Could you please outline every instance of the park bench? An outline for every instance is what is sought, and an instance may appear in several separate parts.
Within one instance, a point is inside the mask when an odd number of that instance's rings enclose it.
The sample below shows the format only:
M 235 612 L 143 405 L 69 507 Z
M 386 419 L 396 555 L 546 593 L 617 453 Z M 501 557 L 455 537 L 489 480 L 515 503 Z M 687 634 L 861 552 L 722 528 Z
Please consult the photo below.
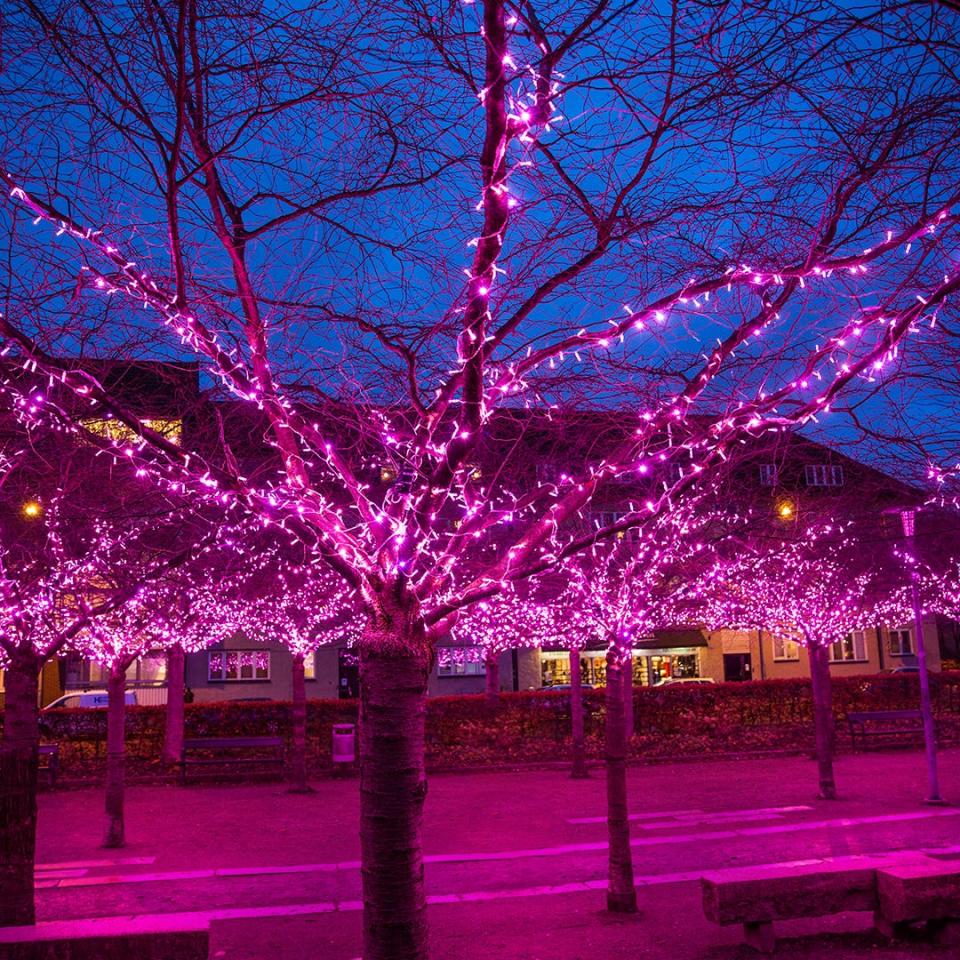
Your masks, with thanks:
M 899 739 L 908 738 L 912 740 L 922 735 L 922 718 L 919 710 L 888 710 L 884 711 L 860 711 L 847 713 L 852 748 L 857 749 L 858 738 L 862 748 L 866 748 L 868 740 L 888 743 Z
M 186 783 L 187 766 L 226 765 L 275 765 L 283 768 L 285 749 L 283 738 L 277 737 L 261 737 L 250 737 L 193 738 L 184 740 L 180 759 L 181 775 L 181 783 Z M 239 755 L 242 750 L 246 755 Z
M 59 771 L 59 746 L 56 744 L 40 744 L 38 748 L 38 773 L 46 774 L 48 783 L 51 788 L 55 787 Z
M 891 865 L 877 870 L 877 893 L 878 903 L 875 914 L 875 926 L 883 934 L 891 938 L 901 936 L 911 924 L 925 920 L 928 929 L 939 941 L 956 946 L 960 943 L 960 862 L 930 859 Z
M 175 957 L 179 960 L 206 960 L 209 953 L 209 920 L 201 915 L 168 915 L 109 917 L 42 922 L 32 926 L 0 927 L 0 956 L 7 960 L 36 960 L 53 957 L 63 960 L 154 960 L 159 957 Z

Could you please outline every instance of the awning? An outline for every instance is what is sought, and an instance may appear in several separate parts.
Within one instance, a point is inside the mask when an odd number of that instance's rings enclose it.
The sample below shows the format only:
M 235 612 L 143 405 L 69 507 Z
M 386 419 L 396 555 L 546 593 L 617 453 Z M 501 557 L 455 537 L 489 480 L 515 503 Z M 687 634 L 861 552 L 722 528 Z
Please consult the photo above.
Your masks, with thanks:
M 699 629 L 673 629 L 667 630 L 655 631 L 652 638 L 634 641 L 633 650 L 653 651 L 670 650 L 676 648 L 687 648 L 708 647 L 708 641 L 706 631 Z

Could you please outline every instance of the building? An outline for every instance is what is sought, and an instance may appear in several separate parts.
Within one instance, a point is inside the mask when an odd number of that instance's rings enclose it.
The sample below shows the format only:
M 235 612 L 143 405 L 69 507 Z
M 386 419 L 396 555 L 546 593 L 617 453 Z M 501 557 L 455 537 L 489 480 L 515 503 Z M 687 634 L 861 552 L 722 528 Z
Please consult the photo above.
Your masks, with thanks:
M 896 538 L 899 521 L 897 507 L 921 501 L 919 493 L 900 481 L 796 433 L 783 432 L 755 442 L 723 477 L 718 497 L 737 508 L 752 509 L 773 529 L 823 515 L 868 518 L 882 538 Z M 130 400 L 131 408 L 176 443 L 205 451 L 222 430 L 250 476 L 276 469 L 276 453 L 265 440 L 266 426 L 247 405 L 203 399 L 197 365 L 92 363 L 99 378 Z M 633 674 L 637 684 L 652 685 L 669 678 L 703 677 L 730 682 L 808 675 L 807 652 L 790 641 L 756 633 L 686 629 L 666 630 L 638 641 L 633 653 Z M 622 418 L 606 410 L 568 414 L 560 430 L 557 423 L 529 411 L 506 410 L 493 418 L 474 467 L 479 476 L 499 465 L 499 443 L 521 441 L 524 453 L 510 467 L 509 482 L 521 487 L 552 482 L 623 440 Z M 289 698 L 293 659 L 285 649 L 269 648 L 238 635 L 229 641 L 186 656 L 186 684 L 197 701 Z M 915 664 L 916 646 L 912 624 L 889 630 L 879 628 L 852 635 L 832 650 L 833 671 L 840 674 L 877 672 Z M 499 657 L 499 681 L 503 690 L 527 690 L 569 682 L 569 652 L 564 649 L 519 649 Z M 479 693 L 486 687 L 486 668 L 481 652 L 465 638 L 439 645 L 430 684 L 431 695 Z M 309 698 L 356 697 L 360 685 L 357 655 L 344 644 L 318 648 L 305 662 Z M 617 478 L 599 491 L 583 524 L 609 524 L 625 514 L 628 504 L 678 467 L 670 462 L 655 465 L 646 475 Z M 66 690 L 101 689 L 105 680 L 98 665 L 71 656 L 46 666 L 43 677 L 43 702 L 48 702 Z M 139 690 L 139 702 L 160 702 L 165 696 L 165 661 L 162 655 L 144 657 L 128 671 L 129 685 Z M 955 654 L 958 648 L 956 627 L 930 618 L 923 634 L 929 666 L 939 669 L 941 641 Z M 580 654 L 584 683 L 603 685 L 605 678 L 605 651 L 587 649 Z M 385 489 L 398 479 L 392 465 L 363 460 L 363 479 Z M 89 430 L 123 440 L 125 427 L 96 409 L 84 419 Z M 933 551 L 945 549 L 934 534 L 935 523 L 921 517 L 917 539 Z

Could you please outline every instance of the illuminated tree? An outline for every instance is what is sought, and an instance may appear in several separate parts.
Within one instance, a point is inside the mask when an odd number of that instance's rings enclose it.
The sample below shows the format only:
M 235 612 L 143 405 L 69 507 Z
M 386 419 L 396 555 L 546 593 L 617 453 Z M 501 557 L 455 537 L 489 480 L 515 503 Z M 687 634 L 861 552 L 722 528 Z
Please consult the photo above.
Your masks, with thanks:
M 679 614 L 677 600 L 686 595 L 704 562 L 706 518 L 696 518 L 688 508 L 678 509 L 659 523 L 645 528 L 642 537 L 631 537 L 593 550 L 591 554 L 570 563 L 571 589 L 578 599 L 571 613 L 578 631 L 606 645 L 605 743 L 609 866 L 607 908 L 620 913 L 637 911 L 629 830 L 626 775 L 628 733 L 625 700 L 628 694 L 632 699 L 632 685 L 624 682 L 624 672 L 632 670 L 632 650 L 636 640 L 651 637 L 656 630 L 676 625 Z
M 360 629 L 355 595 L 342 578 L 325 566 L 301 562 L 296 564 L 276 551 L 263 550 L 254 562 L 255 570 L 249 571 L 240 589 L 242 595 L 238 601 L 238 627 L 248 637 L 261 639 L 268 644 L 287 647 L 293 655 L 292 691 L 292 749 L 290 767 L 290 791 L 298 793 L 312 792 L 307 780 L 306 749 L 306 700 L 304 660 L 319 646 L 345 640 L 353 641 Z
M 34 917 L 33 864 L 35 846 L 38 725 L 38 678 L 44 663 L 72 644 L 102 618 L 115 615 L 136 596 L 138 590 L 185 560 L 190 552 L 156 551 L 156 533 L 165 521 L 181 529 L 187 526 L 179 512 L 166 511 L 163 522 L 144 514 L 116 520 L 85 512 L 73 484 L 82 474 L 60 471 L 61 493 L 46 502 L 31 499 L 22 505 L 22 511 L 32 504 L 38 508 L 19 523 L 6 516 L 0 553 L 0 642 L 5 680 L 4 723 L 0 772 L 0 923 L 30 923 Z M 65 492 L 70 492 L 70 510 L 64 503 Z
M 1 329 L 14 359 L 109 410 L 135 437 L 107 447 L 165 486 L 247 509 L 304 542 L 361 595 L 361 826 L 367 960 L 423 957 L 427 948 L 421 845 L 424 703 L 433 647 L 460 610 L 562 560 L 549 543 L 611 481 L 647 472 L 651 491 L 620 521 L 593 527 L 563 548 L 571 554 L 660 515 L 668 488 L 678 493 L 725 457 L 740 437 L 826 415 L 843 389 L 869 383 L 898 361 L 901 340 L 960 286 L 940 247 L 956 235 L 957 79 L 943 51 L 955 49 L 951 13 L 920 6 L 784 8 L 781 4 L 643 10 L 590 0 L 544 9 L 486 0 L 424 14 L 410 5 L 305 4 L 287 13 L 230 3 L 200 16 L 194 3 L 138 9 L 27 5 L 7 18 L 0 122 L 16 272 Z M 262 471 L 249 471 L 224 428 L 209 450 L 184 450 L 134 414 L 101 381 L 52 358 L 90 339 L 117 356 L 195 354 L 270 442 L 272 458 Z M 564 434 L 577 407 L 611 407 L 620 430 L 592 436 L 558 480 L 534 480 L 522 438 L 536 420 Z M 69 429 L 76 417 L 44 393 L 27 401 L 14 381 L 4 386 L 11 406 Z M 64 239 L 49 248 L 47 224 Z
M 853 631 L 869 628 L 881 622 L 902 622 L 902 598 L 887 563 L 863 561 L 870 555 L 842 525 L 826 524 L 798 532 L 793 539 L 771 538 L 744 549 L 739 556 L 715 569 L 712 587 L 705 594 L 704 618 L 712 628 L 756 629 L 803 644 L 809 654 L 820 796 L 825 799 L 837 798 L 833 766 L 834 730 L 829 663 L 831 645 L 843 642 Z
M 211 543 L 190 548 L 190 562 L 166 572 L 166 576 L 145 581 L 132 557 L 115 575 L 121 581 L 140 583 L 127 602 L 96 618 L 74 636 L 70 646 L 85 658 L 101 664 L 108 674 L 107 761 L 105 805 L 106 825 L 103 846 L 109 848 L 123 847 L 126 842 L 124 812 L 125 790 L 125 739 L 126 673 L 130 666 L 149 651 L 164 650 L 175 644 L 182 650 L 195 651 L 236 633 L 238 619 L 234 605 L 221 599 L 230 586 L 222 579 L 230 564 L 214 554 Z M 113 589 L 121 589 L 120 583 L 114 583 Z

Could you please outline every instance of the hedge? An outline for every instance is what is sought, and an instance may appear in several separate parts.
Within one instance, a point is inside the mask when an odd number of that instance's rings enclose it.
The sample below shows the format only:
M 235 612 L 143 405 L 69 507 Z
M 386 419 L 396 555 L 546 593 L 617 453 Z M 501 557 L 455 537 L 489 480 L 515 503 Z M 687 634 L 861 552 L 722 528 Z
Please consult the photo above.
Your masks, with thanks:
M 635 758 L 677 758 L 762 751 L 807 750 L 813 748 L 812 708 L 808 678 L 634 689 L 635 732 L 630 751 Z M 496 708 L 482 695 L 434 697 L 427 703 L 426 754 L 429 768 L 486 767 L 505 764 L 564 760 L 570 752 L 570 693 L 538 691 L 502 694 Z M 263 734 L 291 736 L 291 703 L 282 701 L 192 703 L 184 706 L 187 737 L 241 736 Z M 61 743 L 61 767 L 67 778 L 96 776 L 105 760 L 106 711 L 94 709 L 53 710 L 42 714 L 46 737 Z M 918 676 L 902 675 L 838 677 L 833 680 L 833 699 L 841 749 L 848 743 L 844 715 L 853 710 L 916 708 L 918 701 Z M 159 773 L 165 708 L 161 706 L 128 707 L 127 744 L 133 774 Z M 315 772 L 329 769 L 332 724 L 357 721 L 357 701 L 309 700 L 307 715 L 310 760 Z M 952 737 L 960 726 L 960 671 L 932 675 L 932 690 L 941 733 Z M 604 690 L 584 690 L 588 755 L 601 758 Z

